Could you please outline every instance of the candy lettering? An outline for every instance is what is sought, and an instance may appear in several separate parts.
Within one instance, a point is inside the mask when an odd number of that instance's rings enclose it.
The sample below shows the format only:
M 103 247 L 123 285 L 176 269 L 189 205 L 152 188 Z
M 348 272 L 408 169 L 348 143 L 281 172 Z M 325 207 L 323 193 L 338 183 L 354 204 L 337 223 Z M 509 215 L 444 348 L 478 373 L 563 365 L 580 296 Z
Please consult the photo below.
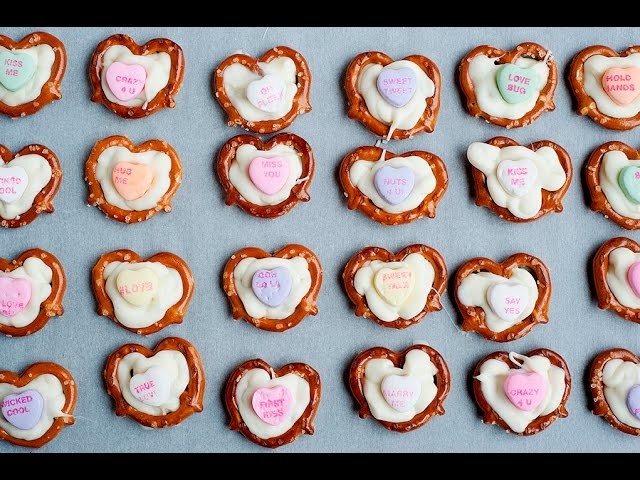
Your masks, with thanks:
M 626 400 L 627 407 L 632 415 L 638 419 L 640 419 L 640 384 L 634 384 L 629 390 Z
M 107 68 L 106 75 L 107 85 L 113 94 L 118 100 L 125 101 L 131 100 L 140 94 L 145 86 L 147 75 L 145 68 L 141 65 L 137 64 L 128 65 L 121 62 L 114 62 Z
M 397 269 L 383 268 L 378 271 L 374 278 L 374 286 L 383 299 L 392 305 L 397 306 L 401 305 L 408 297 L 414 289 L 415 281 L 415 276 L 412 270 L 407 267 L 402 267 Z
M 385 101 L 395 107 L 400 108 L 408 104 L 415 94 L 417 85 L 417 77 L 415 72 L 412 68 L 404 67 L 406 68 L 395 69 L 384 67 L 377 78 L 376 85 L 378 91 Z
M 406 199 L 413 190 L 415 181 L 415 175 L 412 169 L 406 166 L 397 168 L 386 165 L 376 171 L 374 178 L 374 186 L 379 195 L 391 205 L 397 205 Z
M 129 202 L 140 198 L 145 195 L 152 185 L 154 176 L 152 168 L 148 165 L 128 162 L 119 162 L 114 167 L 112 171 L 112 181 L 115 188 L 119 195 Z
M 252 278 L 252 289 L 257 298 L 263 303 L 270 307 L 276 307 L 282 304 L 289 294 L 292 287 L 292 278 L 288 269 L 284 267 L 278 267 L 270 270 L 260 269 L 255 272 Z
M 529 293 L 526 287 L 521 284 L 499 283 L 493 285 L 487 290 L 488 302 L 490 307 L 499 318 L 507 322 L 512 323 L 519 319 L 528 305 Z
M 23 311 L 27 306 L 31 298 L 32 292 L 32 287 L 29 280 L 22 278 L 0 277 L 0 315 L 7 317 L 12 317 Z
M 381 383 L 381 389 L 383 397 L 388 404 L 395 410 L 401 412 L 409 411 L 415 404 L 419 397 L 421 392 L 421 384 L 416 378 L 410 375 L 386 375 Z
M 264 422 L 274 426 L 278 425 L 287 418 L 291 410 L 293 399 L 291 392 L 286 386 L 276 386 L 269 388 L 259 388 L 252 394 L 252 407 L 257 416 Z
M 497 169 L 497 173 L 498 181 L 505 191 L 511 195 L 518 197 L 522 197 L 530 192 L 536 181 L 537 177 L 537 168 L 535 163 L 531 160 L 527 158 L 523 158 L 515 161 L 511 160 L 505 160 L 499 163 Z
M 36 64 L 34 59 L 29 55 L 25 53 L 6 51 L 0 52 L 0 84 L 10 91 L 14 92 L 25 86 L 29 82 L 36 72 Z
M 272 195 L 280 191 L 289 178 L 290 169 L 288 160 L 283 157 L 275 157 L 269 158 L 259 157 L 255 157 L 251 162 L 249 166 L 249 176 L 252 182 L 259 190 L 268 195 Z
M 153 366 L 143 373 L 135 375 L 131 378 L 129 385 L 130 391 L 135 398 L 146 405 L 155 406 L 161 406 L 169 399 L 171 382 L 168 373 L 161 367 L 157 366 Z
M 509 374 L 504 383 L 504 391 L 510 402 L 520 410 L 527 411 L 531 411 L 538 407 L 544 399 L 547 391 L 547 383 L 543 376 L 536 372 L 523 373 L 521 372 L 513 372 Z
M 601 79 L 602 85 L 604 90 L 608 95 L 616 104 L 624 106 L 630 104 L 637 98 L 640 93 L 640 68 L 624 68 L 614 67 L 605 71 Z
M 35 390 L 27 390 L 23 392 L 6 396 L 0 404 L 2 414 L 7 421 L 15 427 L 21 430 L 29 430 L 36 426 L 42 416 L 44 408 L 44 400 L 41 394 Z
M 531 98 L 537 86 L 537 77 L 535 73 L 532 69 L 525 69 L 512 64 L 505 64 L 496 72 L 496 81 L 499 92 L 505 101 L 510 104 L 514 104 L 526 101 Z
M 265 112 L 272 113 L 278 112 L 282 107 L 286 87 L 283 80 L 278 76 L 274 74 L 267 74 L 262 78 L 254 81 L 249 84 L 246 91 L 247 97 L 250 103 L 260 110 Z
M 10 204 L 21 198 L 28 185 L 28 176 L 24 168 L 17 166 L 12 166 L 10 167 L 0 167 L 0 201 Z
M 159 280 L 155 273 L 149 268 L 141 268 L 137 270 L 124 270 L 120 272 L 116 278 L 116 287 L 118 292 L 122 298 L 133 306 L 142 307 L 149 304 L 159 289 Z

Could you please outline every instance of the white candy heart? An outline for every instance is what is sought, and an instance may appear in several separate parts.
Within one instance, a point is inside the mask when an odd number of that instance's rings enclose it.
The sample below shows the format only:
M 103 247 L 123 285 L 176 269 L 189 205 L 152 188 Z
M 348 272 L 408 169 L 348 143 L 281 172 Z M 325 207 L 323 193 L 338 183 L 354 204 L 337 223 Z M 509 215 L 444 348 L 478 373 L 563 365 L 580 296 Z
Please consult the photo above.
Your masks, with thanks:
M 517 197 L 521 197 L 527 194 L 535 183 L 538 171 L 534 162 L 527 158 L 523 158 L 516 161 L 509 160 L 505 160 L 499 163 L 497 169 L 497 176 L 501 185 L 506 192 Z
M 28 182 L 28 176 L 24 168 L 19 166 L 6 167 L 0 167 L 0 201 L 7 203 L 12 203 L 19 199 L 27 188 Z
M 170 395 L 171 383 L 168 373 L 161 367 L 156 366 L 149 368 L 146 372 L 135 375 L 131 378 L 129 386 L 131 394 L 138 400 L 146 405 L 158 407 L 166 403 Z
M 159 289 L 159 279 L 151 269 L 147 268 L 142 268 L 138 270 L 124 270 L 120 272 L 116 279 L 116 286 L 121 296 L 129 303 L 138 307 L 142 307 L 149 304 Z
M 383 268 L 378 271 L 374 279 L 374 284 L 375 288 L 378 292 L 386 301 L 392 305 L 397 306 L 401 305 L 408 297 L 414 289 L 415 281 L 415 276 L 412 270 L 406 267 L 392 269 L 388 268 Z
M 421 385 L 416 377 L 409 375 L 388 375 L 382 380 L 381 385 L 382 394 L 386 402 L 395 410 L 399 412 L 405 412 L 412 409 L 420 395 L 421 391 Z
M 488 290 L 488 302 L 490 307 L 498 317 L 507 322 L 514 323 L 520 317 L 527 307 L 529 303 L 529 291 L 524 285 L 513 283 L 498 283 L 491 286 Z
M 247 88 L 246 95 L 250 103 L 260 110 L 270 113 L 278 112 L 281 108 L 284 97 L 284 93 L 286 87 L 283 80 L 278 76 L 274 74 L 268 74 L 263 77 L 250 83 Z

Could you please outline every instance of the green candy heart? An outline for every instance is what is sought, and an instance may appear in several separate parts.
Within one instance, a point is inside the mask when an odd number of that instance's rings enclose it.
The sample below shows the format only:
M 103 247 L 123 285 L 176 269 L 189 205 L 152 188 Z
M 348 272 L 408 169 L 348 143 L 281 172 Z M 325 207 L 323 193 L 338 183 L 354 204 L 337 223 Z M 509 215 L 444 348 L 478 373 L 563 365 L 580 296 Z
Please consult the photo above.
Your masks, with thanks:
M 24 86 L 33 76 L 36 70 L 36 65 L 34 60 L 30 55 L 23 53 L 14 53 L 10 51 L 2 51 L 0 54 L 0 83 L 8 90 L 15 92 Z
M 640 204 L 640 167 L 632 166 L 626 166 L 619 171 L 618 178 L 618 183 L 622 191 L 628 200 L 636 204 Z
M 533 96 L 537 86 L 538 78 L 535 72 L 532 68 L 522 68 L 512 64 L 505 64 L 497 71 L 496 78 L 497 87 L 501 95 L 506 102 L 510 104 L 515 104 L 526 101 Z

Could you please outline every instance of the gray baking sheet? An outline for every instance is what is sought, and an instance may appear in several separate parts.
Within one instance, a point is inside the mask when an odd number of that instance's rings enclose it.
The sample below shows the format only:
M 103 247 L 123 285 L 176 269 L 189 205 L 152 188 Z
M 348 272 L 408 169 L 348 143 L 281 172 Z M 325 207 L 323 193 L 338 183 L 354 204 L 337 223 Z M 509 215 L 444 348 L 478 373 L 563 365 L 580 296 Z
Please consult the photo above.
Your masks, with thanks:
M 0 338 L 0 368 L 19 372 L 38 360 L 63 364 L 76 378 L 79 391 L 75 422 L 40 452 L 266 452 L 227 427 L 228 419 L 222 397 L 226 379 L 237 364 L 259 356 L 277 367 L 296 360 L 311 364 L 322 376 L 322 398 L 315 422 L 316 432 L 278 450 L 285 452 L 638 452 L 638 439 L 622 434 L 591 413 L 586 377 L 591 359 L 604 348 L 621 347 L 638 352 L 640 326 L 597 308 L 590 277 L 590 261 L 599 244 L 621 234 L 640 240 L 638 232 L 629 233 L 588 208 L 582 171 L 590 151 L 606 141 L 619 140 L 637 147 L 638 131 L 612 132 L 575 113 L 565 76 L 572 56 L 585 47 L 600 44 L 620 50 L 639 42 L 627 28 L 308 28 L 137 28 L 126 27 L 54 28 L 37 26 L 5 28 L 0 32 L 15 39 L 41 29 L 60 37 L 68 51 L 68 67 L 62 86 L 63 99 L 30 117 L 13 120 L 0 117 L 0 143 L 15 151 L 32 142 L 49 146 L 61 160 L 64 176 L 52 215 L 43 215 L 28 227 L 0 231 L 0 257 L 13 258 L 28 248 L 40 247 L 57 255 L 68 277 L 64 316 L 52 319 L 42 331 L 25 338 Z M 420 324 L 398 332 L 355 316 L 341 284 L 341 269 L 353 253 L 370 244 L 396 251 L 410 243 L 424 243 L 438 249 L 445 258 L 451 277 L 463 262 L 477 255 L 500 260 L 520 250 L 541 257 L 551 270 L 553 286 L 549 324 L 537 327 L 523 339 L 507 344 L 492 343 L 475 334 L 462 334 L 450 291 L 444 297 L 444 310 L 427 316 Z M 428 150 L 443 158 L 451 181 L 434 220 L 423 219 L 406 226 L 386 227 L 347 207 L 336 175 L 341 158 L 357 146 L 374 144 L 376 138 L 358 122 L 348 119 L 342 85 L 345 70 L 352 57 L 367 50 L 380 50 L 397 59 L 418 52 L 437 62 L 442 75 L 442 102 L 435 133 L 390 143 L 390 151 Z M 257 57 L 276 45 L 288 45 L 305 55 L 312 73 L 311 112 L 298 118 L 288 130 L 308 140 L 316 155 L 316 174 L 310 189 L 311 199 L 280 219 L 262 220 L 225 205 L 223 192 L 214 173 L 214 156 L 227 139 L 243 131 L 229 127 L 210 89 L 213 70 L 225 57 L 239 50 Z M 203 410 L 176 427 L 159 430 L 144 429 L 131 419 L 116 417 L 101 376 L 107 355 L 125 343 L 138 343 L 151 347 L 167 336 L 180 336 L 196 344 L 204 364 L 207 384 Z M 544 139 L 559 143 L 572 155 L 574 180 L 563 202 L 565 210 L 529 224 L 511 224 L 474 205 L 465 154 L 468 144 L 504 134 L 524 144 Z M 452 389 L 444 405 L 447 414 L 408 434 L 387 431 L 373 419 L 361 420 L 347 385 L 348 366 L 358 352 L 377 345 L 400 350 L 418 340 L 427 342 L 443 355 L 451 369 Z M 549 347 L 564 356 L 574 378 L 567 416 L 537 435 L 523 439 L 482 423 L 470 391 L 470 373 L 478 360 L 492 351 L 507 349 L 523 353 L 537 347 Z M 324 281 L 318 300 L 319 313 L 285 333 L 264 332 L 243 321 L 234 321 L 219 279 L 226 260 L 237 249 L 252 245 L 272 251 L 288 243 L 302 243 L 318 254 L 324 268 Z M 508 49 L 523 41 L 534 41 L 552 49 L 561 76 L 555 96 L 556 109 L 528 127 L 508 131 L 467 115 L 454 75 L 461 57 L 481 43 Z M 102 252 L 129 247 L 145 257 L 164 250 L 180 255 L 194 271 L 196 290 L 183 324 L 171 326 L 147 338 L 129 332 L 97 314 L 90 286 L 90 270 Z M 181 155 L 185 178 L 173 201 L 173 211 L 137 225 L 124 225 L 105 217 L 97 208 L 86 206 L 87 188 L 83 180 L 84 163 L 95 141 L 114 134 L 126 135 L 136 143 L 155 138 L 167 140 Z M 125 120 L 89 100 L 88 64 L 92 51 L 101 40 L 114 33 L 127 33 L 141 44 L 155 37 L 167 37 L 182 45 L 187 63 L 183 85 L 174 107 L 140 120 Z M 0 441 L 0 453 L 25 450 Z

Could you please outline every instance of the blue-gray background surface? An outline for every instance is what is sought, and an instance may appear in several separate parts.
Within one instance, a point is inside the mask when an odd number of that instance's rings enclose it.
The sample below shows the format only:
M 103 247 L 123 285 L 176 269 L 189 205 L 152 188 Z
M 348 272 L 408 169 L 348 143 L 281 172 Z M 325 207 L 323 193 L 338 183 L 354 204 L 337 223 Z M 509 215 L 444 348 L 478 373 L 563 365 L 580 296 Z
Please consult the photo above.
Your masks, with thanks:
M 15 152 L 31 142 L 47 145 L 58 155 L 65 175 L 51 215 L 43 215 L 26 228 L 0 231 L 0 257 L 13 258 L 28 248 L 39 247 L 58 255 L 68 277 L 64 316 L 52 319 L 43 330 L 27 338 L 0 338 L 0 369 L 20 371 L 36 361 L 53 361 L 65 366 L 76 378 L 79 391 L 75 425 L 67 428 L 41 452 L 248 452 L 265 451 L 229 429 L 222 394 L 227 377 L 239 363 L 260 356 L 276 367 L 294 361 L 307 362 L 319 371 L 322 379 L 322 398 L 315 423 L 317 432 L 278 450 L 285 452 L 390 452 L 473 451 L 506 452 L 603 451 L 640 451 L 636 438 L 622 434 L 591 413 L 585 379 L 590 361 L 599 351 L 618 346 L 638 352 L 640 326 L 598 309 L 589 279 L 591 258 L 600 244 L 618 234 L 640 239 L 588 209 L 582 170 L 590 152 L 605 141 L 618 140 L 639 147 L 638 132 L 611 132 L 574 113 L 566 75 L 571 58 L 584 47 L 600 44 L 621 50 L 640 41 L 624 28 L 192 28 L 52 28 L 35 26 L 7 28 L 0 32 L 17 40 L 35 30 L 49 31 L 64 42 L 69 57 L 61 99 L 31 117 L 13 120 L 0 117 L 0 142 Z M 420 324 L 398 332 L 355 316 L 339 280 L 343 266 L 353 253 L 370 244 L 396 251 L 410 243 L 424 243 L 440 250 L 452 275 L 465 260 L 480 255 L 500 260 L 520 250 L 540 257 L 551 269 L 553 285 L 549 324 L 537 327 L 523 339 L 504 345 L 487 341 L 476 334 L 462 334 L 444 311 L 428 315 Z M 390 143 L 390 151 L 428 150 L 442 157 L 451 181 L 434 219 L 396 227 L 381 226 L 357 211 L 348 211 L 336 174 L 341 158 L 356 147 L 374 144 L 375 137 L 356 121 L 348 119 L 342 86 L 345 69 L 354 55 L 376 49 L 397 58 L 416 53 L 428 56 L 439 66 L 442 76 L 441 108 L 435 133 Z M 214 174 L 214 156 L 227 139 L 243 131 L 229 127 L 209 88 L 216 65 L 238 49 L 257 57 L 276 45 L 288 45 L 305 55 L 312 73 L 311 112 L 298 118 L 288 130 L 305 138 L 316 152 L 316 174 L 310 189 L 311 201 L 278 220 L 260 220 L 223 204 L 224 194 Z M 201 353 L 207 380 L 204 409 L 175 428 L 145 430 L 129 418 L 116 417 L 101 378 L 106 357 L 124 343 L 140 343 L 151 347 L 167 336 L 180 336 L 194 343 Z M 523 144 L 543 139 L 556 141 L 572 155 L 575 174 L 561 212 L 529 224 L 511 224 L 474 205 L 465 157 L 468 144 L 498 135 L 507 135 Z M 400 351 L 417 340 L 426 341 L 443 355 L 451 369 L 452 387 L 444 406 L 447 414 L 408 434 L 389 432 L 372 419 L 360 420 L 345 379 L 349 364 L 359 351 L 380 345 Z M 529 439 L 507 434 L 499 427 L 483 425 L 469 390 L 469 374 L 476 362 L 491 351 L 507 349 L 523 352 L 545 346 L 563 355 L 571 370 L 574 385 L 567 405 L 569 416 Z M 253 245 L 272 251 L 287 243 L 302 243 L 317 253 L 325 270 L 324 282 L 318 300 L 319 316 L 309 317 L 292 330 L 281 334 L 262 331 L 243 321 L 233 321 L 219 280 L 226 260 L 237 249 Z M 523 41 L 535 41 L 553 50 L 561 78 L 555 96 L 556 109 L 524 129 L 508 131 L 467 115 L 454 79 L 459 60 L 471 49 L 484 43 L 508 49 Z M 131 248 L 145 257 L 165 249 L 183 257 L 193 271 L 197 287 L 184 322 L 144 339 L 97 315 L 90 285 L 90 270 L 101 253 L 120 248 Z M 83 179 L 84 163 L 95 141 L 114 134 L 127 135 L 135 144 L 156 137 L 170 142 L 181 156 L 185 178 L 173 201 L 173 211 L 138 225 L 124 225 L 105 217 L 97 208 L 86 206 L 87 189 Z M 101 40 L 114 33 L 127 33 L 141 44 L 155 37 L 168 37 L 183 46 L 186 62 L 184 82 L 174 107 L 140 120 L 124 120 L 91 100 L 87 71 L 91 52 Z M 444 309 L 459 322 L 449 291 L 444 299 Z M 1 441 L 0 452 L 25 450 Z

